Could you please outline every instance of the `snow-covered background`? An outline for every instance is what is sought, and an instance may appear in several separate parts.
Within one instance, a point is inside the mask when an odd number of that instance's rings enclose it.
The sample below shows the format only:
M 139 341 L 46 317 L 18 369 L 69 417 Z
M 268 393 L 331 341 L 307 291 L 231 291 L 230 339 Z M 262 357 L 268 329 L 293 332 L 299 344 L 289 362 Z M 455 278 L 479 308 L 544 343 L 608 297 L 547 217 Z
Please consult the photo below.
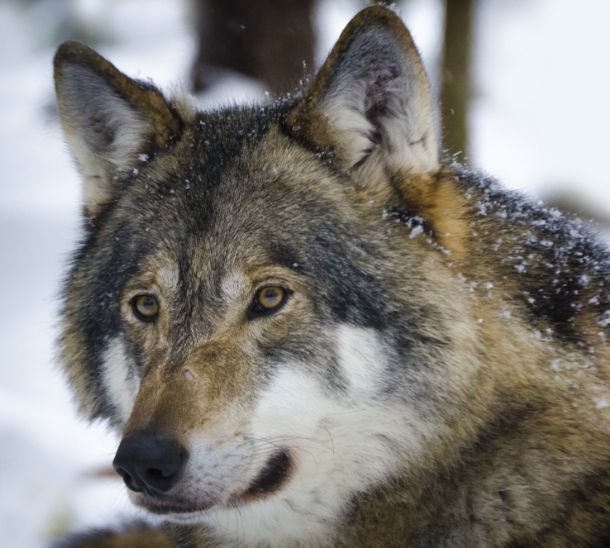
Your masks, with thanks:
M 80 186 L 61 137 L 53 109 L 51 61 L 55 45 L 52 24 L 59 10 L 74 15 L 107 38 L 98 49 L 129 75 L 150 77 L 167 90 L 186 80 L 196 44 L 189 23 L 189 3 L 185 0 L 50 0 L 42 2 L 0 0 L 0 253 L 0 545 L 25 548 L 42 545 L 63 529 L 104 523 L 132 511 L 121 482 L 98 472 L 110 464 L 117 441 L 100 425 L 89 426 L 76 419 L 68 392 L 53 362 L 58 289 L 68 254 L 77 237 Z M 472 164 L 499 177 L 509 186 L 539 197 L 557 189 L 568 190 L 602 215 L 610 216 L 610 170 L 606 167 L 610 122 L 610 34 L 607 30 L 610 2 L 603 0 L 483 0 L 478 11 L 474 41 L 475 94 L 471 116 Z M 413 0 L 396 6 L 410 27 L 432 73 L 438 65 L 442 12 L 441 0 Z M 363 5 L 356 0 L 320 0 L 314 21 L 319 33 L 318 58 L 322 59 L 349 18 Z M 235 80 L 201 99 L 206 104 L 260 93 L 260 87 Z

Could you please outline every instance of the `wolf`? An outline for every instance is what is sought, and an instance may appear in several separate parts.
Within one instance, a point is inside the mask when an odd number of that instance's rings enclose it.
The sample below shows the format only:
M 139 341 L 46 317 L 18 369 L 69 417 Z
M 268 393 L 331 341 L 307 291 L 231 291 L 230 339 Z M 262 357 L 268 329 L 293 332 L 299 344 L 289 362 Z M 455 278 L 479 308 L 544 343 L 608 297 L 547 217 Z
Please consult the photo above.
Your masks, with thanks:
M 90 419 L 106 419 L 121 437 L 113 464 L 135 504 L 147 510 L 152 520 L 74 535 L 64 546 L 382 546 L 387 547 L 610 546 L 610 253 L 577 221 L 503 189 L 497 182 L 460 166 L 442 152 L 434 102 L 420 56 L 405 25 L 393 11 L 377 6 L 360 11 L 347 26 L 320 71 L 301 92 L 267 104 L 199 112 L 185 97 L 166 98 L 153 84 L 129 78 L 90 48 L 71 41 L 60 46 L 54 60 L 57 101 L 65 136 L 83 182 L 83 238 L 74 255 L 64 287 L 60 342 L 61 362 L 81 412 Z

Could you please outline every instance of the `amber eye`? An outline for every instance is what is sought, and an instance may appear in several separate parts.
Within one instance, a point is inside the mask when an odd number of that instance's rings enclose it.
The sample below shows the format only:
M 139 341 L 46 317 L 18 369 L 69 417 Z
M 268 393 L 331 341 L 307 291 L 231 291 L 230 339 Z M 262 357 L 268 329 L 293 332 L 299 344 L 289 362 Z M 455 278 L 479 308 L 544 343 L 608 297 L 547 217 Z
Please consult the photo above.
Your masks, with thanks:
M 134 314 L 140 321 L 147 322 L 155 321 L 159 313 L 159 304 L 157 299 L 154 295 L 148 294 L 142 294 L 140 295 L 136 295 L 131 301 L 131 306 Z
M 289 291 L 280 286 L 268 286 L 258 289 L 257 291 L 249 311 L 249 318 L 271 314 L 279 310 L 285 303 L 289 295 Z

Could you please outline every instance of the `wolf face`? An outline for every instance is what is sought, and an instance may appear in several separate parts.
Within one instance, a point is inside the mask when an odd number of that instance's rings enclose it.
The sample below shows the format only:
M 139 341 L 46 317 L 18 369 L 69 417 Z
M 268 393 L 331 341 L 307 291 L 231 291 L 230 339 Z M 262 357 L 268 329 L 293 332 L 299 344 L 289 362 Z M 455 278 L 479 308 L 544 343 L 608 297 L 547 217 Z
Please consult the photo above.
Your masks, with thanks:
M 513 229 L 503 226 L 472 235 L 472 219 L 490 188 L 469 183 L 467 176 L 442 164 L 428 83 L 417 51 L 399 18 L 383 8 L 363 10 L 347 27 L 316 79 L 302 96 L 265 106 L 198 113 L 182 100 L 168 100 L 152 85 L 130 79 L 93 51 L 77 43 L 62 44 L 55 58 L 57 96 L 64 131 L 84 183 L 85 237 L 74 258 L 64 291 L 62 360 L 81 408 L 89 417 L 105 417 L 123 436 L 114 463 L 137 504 L 173 520 L 206 523 L 221 537 L 234 530 L 236 519 L 254 540 L 307 539 L 327 542 L 337 520 L 348 514 L 353 498 L 408 476 L 414 496 L 426 484 L 424 469 L 454 461 L 501 412 L 506 424 L 546 406 L 541 396 L 523 397 L 538 374 L 534 369 L 551 355 L 548 345 L 528 334 L 567 322 L 583 334 L 602 308 L 586 316 L 547 317 L 544 306 L 536 313 L 527 303 L 530 278 L 517 278 L 511 266 L 482 255 L 473 242 L 496 239 Z M 574 349 L 562 348 L 557 359 L 584 362 Z M 593 257 L 597 250 L 584 235 L 578 245 Z M 546 260 L 547 247 L 532 245 L 531 254 Z M 601 342 L 593 332 L 579 339 L 592 346 Z M 530 358 L 508 375 L 502 374 L 525 355 Z M 505 398 L 517 384 L 525 388 L 514 398 Z M 601 280 L 599 268 L 588 279 Z

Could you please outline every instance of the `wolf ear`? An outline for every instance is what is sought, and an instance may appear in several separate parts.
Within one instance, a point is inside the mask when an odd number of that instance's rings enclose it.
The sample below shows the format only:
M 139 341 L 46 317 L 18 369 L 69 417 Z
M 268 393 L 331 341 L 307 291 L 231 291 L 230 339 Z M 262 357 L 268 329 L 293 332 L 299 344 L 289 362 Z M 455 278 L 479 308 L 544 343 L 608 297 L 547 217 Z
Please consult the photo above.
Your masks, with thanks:
M 166 149 L 179 135 L 182 123 L 178 115 L 159 90 L 150 84 L 130 79 L 105 59 L 88 47 L 76 42 L 65 42 L 58 48 L 54 60 L 54 73 L 57 102 L 61 121 L 68 144 L 83 180 L 85 209 L 88 215 L 94 216 L 102 206 L 112 200 L 118 189 L 117 174 L 133 168 L 138 160 L 138 153 Z
M 439 145 L 429 84 L 418 52 L 408 31 L 398 16 L 386 8 L 375 6 L 364 9 L 350 21 L 303 99 L 287 117 L 289 131 L 320 149 L 333 153 L 340 168 L 348 170 L 366 166 L 370 169 L 406 170 L 421 173 L 437 171 L 439 166 Z

